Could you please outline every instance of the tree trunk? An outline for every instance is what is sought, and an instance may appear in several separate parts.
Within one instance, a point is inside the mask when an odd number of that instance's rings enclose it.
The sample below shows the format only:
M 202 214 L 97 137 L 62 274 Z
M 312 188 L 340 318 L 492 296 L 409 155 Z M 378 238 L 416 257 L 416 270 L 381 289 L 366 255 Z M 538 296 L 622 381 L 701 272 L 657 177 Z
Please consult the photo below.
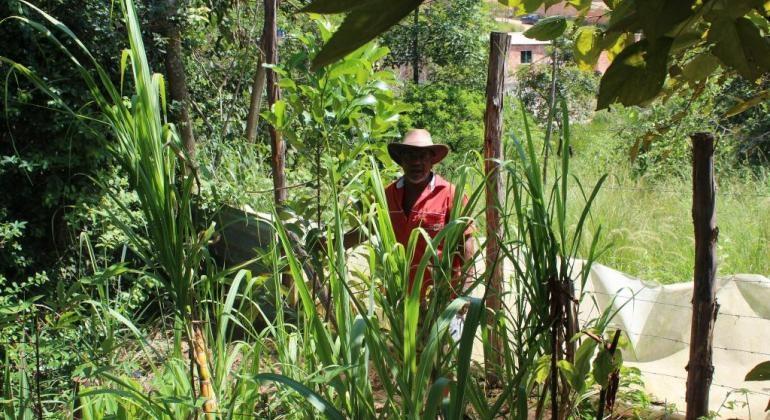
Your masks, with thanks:
M 714 138 L 711 133 L 696 133 L 691 135 L 693 152 L 693 201 L 692 214 L 694 226 L 695 248 L 694 284 L 692 303 L 693 307 L 689 358 L 686 395 L 687 408 L 686 415 L 687 420 L 694 420 L 708 414 L 709 389 L 713 378 L 712 351 L 713 330 L 719 306 L 716 301 L 714 284 L 716 275 L 716 244 L 718 233 L 716 225 L 716 203 L 714 174 L 713 170 Z
M 266 82 L 266 70 L 263 66 L 265 58 L 263 43 L 260 41 L 258 53 L 258 64 L 256 73 L 253 80 L 250 98 L 250 105 L 247 119 L 246 136 L 248 142 L 253 143 L 256 141 L 257 129 L 259 118 L 259 113 L 261 109 L 262 99 Z
M 488 176 L 486 186 L 486 214 L 487 236 L 486 265 L 489 278 L 486 287 L 487 300 L 486 304 L 493 314 L 490 327 L 490 344 L 485 358 L 486 376 L 492 383 L 497 381 L 497 370 L 503 366 L 503 337 L 498 330 L 496 319 L 502 305 L 503 264 L 500 251 L 500 241 L 502 237 L 502 225 L 500 219 L 500 205 L 503 193 L 501 172 L 499 162 L 502 158 L 502 142 L 505 63 L 511 36 L 504 33 L 492 32 L 490 39 L 490 50 L 486 96 L 484 151 L 485 161 L 485 172 Z
M 167 0 L 165 21 L 163 26 L 168 42 L 165 58 L 165 68 L 168 82 L 169 98 L 172 104 L 172 119 L 178 127 L 184 146 L 190 159 L 190 166 L 194 168 L 195 148 L 195 141 L 189 111 L 189 95 L 186 82 L 181 41 L 181 34 L 176 20 L 178 19 L 177 12 L 178 5 L 176 0 Z
M 269 130 L 271 138 L 271 147 L 272 157 L 271 161 L 273 173 L 274 195 L 276 206 L 280 207 L 286 202 L 287 194 L 285 180 L 285 159 L 286 147 L 281 132 L 271 125 Z M 265 53 L 265 63 L 270 64 L 277 64 L 278 60 L 277 47 L 277 25 L 276 21 L 278 4 L 278 0 L 265 0 L 265 20 L 263 36 L 262 36 Z M 276 72 L 271 69 L 266 69 L 266 73 L 268 94 L 268 103 L 271 108 L 280 98 L 280 92 Z

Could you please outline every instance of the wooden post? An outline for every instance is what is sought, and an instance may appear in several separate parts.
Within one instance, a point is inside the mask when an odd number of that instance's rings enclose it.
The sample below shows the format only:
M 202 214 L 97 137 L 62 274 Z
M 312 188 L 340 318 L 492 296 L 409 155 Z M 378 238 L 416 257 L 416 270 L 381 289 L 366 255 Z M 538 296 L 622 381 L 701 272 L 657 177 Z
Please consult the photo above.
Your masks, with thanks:
M 687 367 L 686 416 L 687 420 L 694 420 L 708 414 L 709 389 L 713 378 L 712 351 L 713 330 L 718 310 L 714 287 L 716 272 L 716 245 L 718 230 L 716 226 L 714 165 L 713 167 L 714 137 L 709 133 L 695 133 L 691 135 L 693 154 L 693 201 L 692 214 L 694 226 L 695 247 L 694 286 L 692 302 L 693 306 L 689 360 Z
M 286 148 L 281 132 L 270 126 L 269 130 L 271 138 L 271 147 L 272 157 L 271 161 L 273 173 L 274 195 L 276 206 L 279 207 L 285 203 L 287 196 L 285 180 L 285 156 Z M 277 47 L 277 17 L 278 0 L 265 0 L 265 21 L 262 38 L 264 43 L 265 63 L 270 64 L 277 64 L 278 60 Z M 269 68 L 266 72 L 268 95 L 268 104 L 271 108 L 280 98 L 280 90 L 278 83 L 276 72 Z
M 263 64 L 265 61 L 264 48 L 260 39 L 258 50 L 258 56 L 257 69 L 252 84 L 252 89 L 250 99 L 249 112 L 247 118 L 246 137 L 248 142 L 253 143 L 256 141 L 257 129 L 263 94 L 266 82 L 266 70 Z
M 502 307 L 501 300 L 503 289 L 503 263 L 500 251 L 500 241 L 502 237 L 502 226 L 500 218 L 500 205 L 503 193 L 502 178 L 499 162 L 503 157 L 502 144 L 504 87 L 506 60 L 511 38 L 507 33 L 492 32 L 490 39 L 490 51 L 486 94 L 485 129 L 484 144 L 485 172 L 488 176 L 486 184 L 486 220 L 487 232 L 486 263 L 488 278 L 486 286 L 487 306 L 492 313 L 489 337 L 489 345 L 486 349 L 485 360 L 486 375 L 489 380 L 496 381 L 496 372 L 503 364 L 503 339 L 496 324 L 497 315 Z

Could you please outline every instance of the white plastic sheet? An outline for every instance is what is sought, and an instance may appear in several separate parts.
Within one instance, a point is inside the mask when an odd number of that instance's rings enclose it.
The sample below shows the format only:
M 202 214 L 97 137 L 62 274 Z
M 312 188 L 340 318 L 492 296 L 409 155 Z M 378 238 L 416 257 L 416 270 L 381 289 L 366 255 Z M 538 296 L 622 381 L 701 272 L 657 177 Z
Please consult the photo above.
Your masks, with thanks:
M 610 306 L 619 311 L 613 320 L 613 327 L 622 329 L 629 337 L 630 347 L 623 352 L 626 365 L 638 367 L 641 371 L 646 390 L 659 400 L 675 404 L 678 411 L 683 412 L 686 407 L 685 396 L 692 308 L 691 301 L 693 286 L 692 282 L 664 285 L 644 282 L 602 265 L 594 264 L 584 290 L 585 294 L 579 318 L 585 320 L 596 317 Z M 719 278 L 716 293 L 719 308 L 713 340 L 714 379 L 710 391 L 709 407 L 722 418 L 757 419 L 770 420 L 770 412 L 764 412 L 770 398 L 770 382 L 745 382 L 744 377 L 755 365 L 770 359 L 770 279 L 757 275 L 735 275 Z M 481 343 L 477 341 L 473 357 L 480 362 L 484 361 Z M 506 280 L 509 285 L 514 273 L 509 261 L 505 266 Z M 476 290 L 474 294 L 483 295 L 483 290 Z

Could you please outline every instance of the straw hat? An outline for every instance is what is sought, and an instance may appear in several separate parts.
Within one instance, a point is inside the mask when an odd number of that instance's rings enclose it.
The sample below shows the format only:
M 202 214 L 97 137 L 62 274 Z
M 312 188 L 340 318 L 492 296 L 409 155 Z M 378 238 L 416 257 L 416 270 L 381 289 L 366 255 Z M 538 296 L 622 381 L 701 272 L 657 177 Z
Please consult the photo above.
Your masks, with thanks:
M 449 146 L 442 144 L 433 144 L 430 133 L 424 129 L 411 129 L 404 136 L 401 143 L 391 143 L 387 145 L 389 155 L 395 162 L 400 164 L 399 157 L 402 152 L 413 148 L 426 149 L 432 150 L 434 155 L 433 164 L 438 163 L 446 157 L 449 151 Z

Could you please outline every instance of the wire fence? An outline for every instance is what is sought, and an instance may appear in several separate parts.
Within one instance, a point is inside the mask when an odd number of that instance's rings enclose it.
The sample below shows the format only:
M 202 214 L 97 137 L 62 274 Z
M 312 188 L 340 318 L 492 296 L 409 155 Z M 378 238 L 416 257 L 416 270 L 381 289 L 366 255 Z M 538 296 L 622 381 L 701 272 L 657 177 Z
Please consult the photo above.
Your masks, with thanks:
M 588 295 L 605 297 L 611 300 L 616 299 L 615 308 L 628 303 L 643 302 L 655 305 L 660 305 L 676 311 L 685 312 L 689 315 L 685 317 L 689 322 L 692 311 L 692 305 L 685 304 L 637 296 L 640 292 L 632 293 L 629 288 L 613 293 L 592 290 L 582 292 Z M 636 331 L 617 324 L 615 326 L 623 331 L 628 337 L 647 338 L 655 340 L 662 340 L 678 344 L 683 348 L 689 347 L 691 343 L 680 336 L 673 337 L 652 333 L 648 331 Z M 739 354 L 758 356 L 770 358 L 770 352 L 755 348 L 744 348 L 713 344 L 712 349 L 716 351 Z M 710 386 L 727 390 L 731 393 L 742 393 L 770 397 L 770 392 L 766 392 L 723 383 L 713 382 Z M 736 313 L 719 310 L 717 314 L 717 320 L 727 317 L 734 318 L 738 324 L 742 319 L 767 322 L 770 328 L 770 319 L 754 314 L 748 314 Z M 687 381 L 686 377 L 669 373 L 640 368 L 639 371 L 645 376 L 654 376 L 681 381 L 683 388 Z M 728 279 L 726 283 L 732 282 L 747 284 L 762 284 L 770 288 L 770 282 L 763 280 L 743 279 L 733 276 Z M 588 315 L 581 316 L 580 322 L 585 326 L 594 310 L 600 308 L 593 308 Z M 714 333 L 716 337 L 719 333 L 718 328 Z

